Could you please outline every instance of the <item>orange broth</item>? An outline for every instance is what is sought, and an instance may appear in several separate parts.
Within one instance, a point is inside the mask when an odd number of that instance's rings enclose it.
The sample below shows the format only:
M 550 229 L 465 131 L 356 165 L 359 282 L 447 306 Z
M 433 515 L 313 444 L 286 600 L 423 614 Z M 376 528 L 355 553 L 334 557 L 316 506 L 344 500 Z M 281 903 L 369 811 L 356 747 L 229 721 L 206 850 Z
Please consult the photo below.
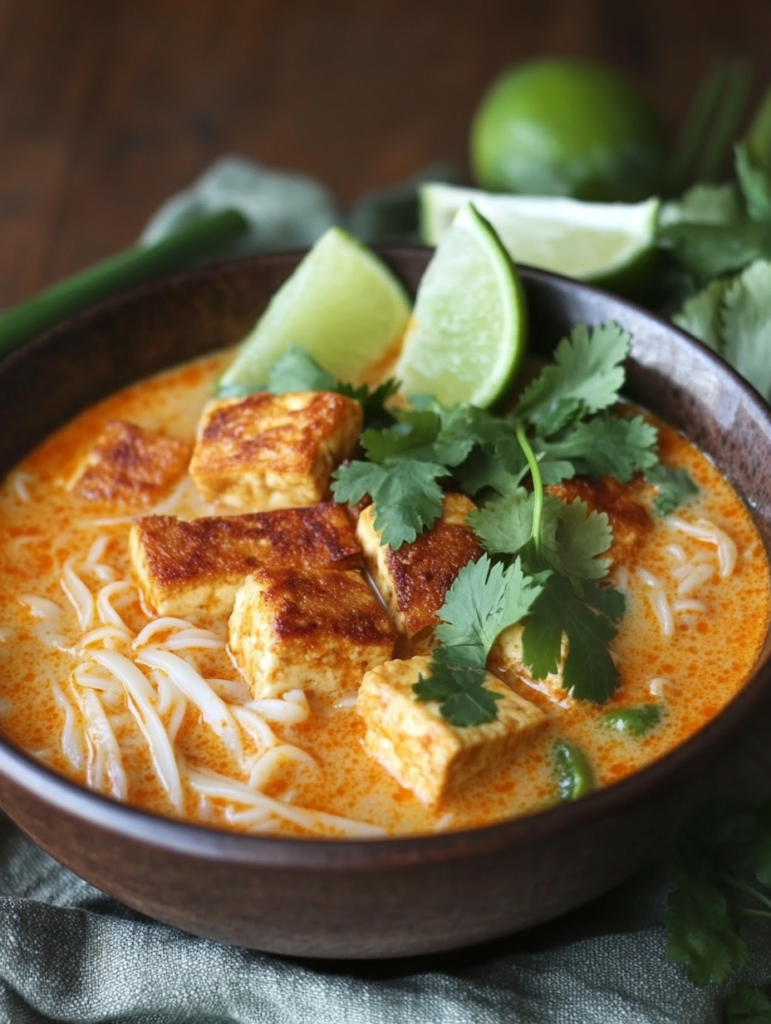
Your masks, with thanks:
M 622 567 L 614 566 L 609 580 L 626 593 L 627 609 L 612 647 L 623 680 L 620 689 L 605 706 L 568 700 L 565 707 L 521 682 L 516 689 L 548 713 L 549 727 L 494 773 L 480 776 L 435 807 L 423 806 L 364 752 L 354 693 L 327 698 L 308 694 L 308 717 L 293 724 L 269 723 L 276 743 L 285 750 L 273 769 L 251 776 L 261 749 L 248 729 L 239 734 L 240 751 L 208 727 L 196 705 L 153 698 L 179 758 L 181 796 L 173 803 L 129 699 L 115 688 L 97 691 L 121 752 L 124 792 L 84 728 L 84 711 L 75 694 L 73 672 L 104 650 L 136 659 L 132 642 L 151 621 L 131 576 L 127 540 L 133 510 L 98 511 L 66 489 L 65 483 L 105 422 L 119 417 L 191 442 L 198 417 L 227 354 L 218 354 L 130 387 L 82 413 L 45 442 L 10 475 L 0 491 L 0 729 L 9 740 L 64 776 L 160 814 L 232 830 L 334 835 L 406 834 L 473 827 L 534 812 L 557 801 L 550 751 L 557 736 L 579 743 L 593 764 L 598 786 L 610 785 L 670 751 L 700 729 L 734 697 L 751 673 L 768 627 L 771 603 L 766 555 L 746 508 L 712 463 L 672 430 L 661 428 L 662 461 L 687 469 L 702 491 L 698 498 L 675 514 L 689 524 L 705 518 L 734 541 L 737 556 L 730 576 L 722 576 L 716 546 L 675 529 L 668 518 L 659 519 Z M 226 652 L 227 621 L 198 618 L 191 626 L 211 631 L 217 641 L 182 651 L 205 679 L 214 678 L 228 708 L 249 701 L 248 688 Z M 651 703 L 663 704 L 663 721 L 642 738 L 629 737 L 600 726 L 600 720 L 612 709 Z M 110 597 L 84 626 L 61 584 L 66 565 L 93 595 L 114 582 Z M 679 599 L 696 603 L 674 613 L 674 634 L 667 638 L 652 607 L 646 573 L 662 581 L 671 608 Z M 204 504 L 191 484 L 184 484 L 161 510 L 185 518 L 226 512 Z M 258 806 L 217 792 L 216 774 L 257 790 L 265 800 Z M 691 594 L 677 595 L 686 574 L 682 566 L 712 566 L 712 573 Z M 184 627 L 168 625 L 155 636 L 163 646 Z M 139 665 L 152 687 L 153 672 Z

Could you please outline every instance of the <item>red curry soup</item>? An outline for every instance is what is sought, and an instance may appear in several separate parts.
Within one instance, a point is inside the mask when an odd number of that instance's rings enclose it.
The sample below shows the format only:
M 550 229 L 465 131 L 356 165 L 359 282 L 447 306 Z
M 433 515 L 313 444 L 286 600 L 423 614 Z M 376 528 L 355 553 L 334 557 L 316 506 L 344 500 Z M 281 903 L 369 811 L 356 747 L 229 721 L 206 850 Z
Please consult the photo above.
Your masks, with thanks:
M 10 474 L 0 492 L 0 729 L 6 738 L 56 772 L 110 797 L 166 816 L 233 831 L 340 837 L 427 833 L 476 827 L 540 811 L 562 798 L 556 752 L 579 752 L 591 786 L 609 786 L 672 750 L 714 718 L 742 687 L 754 667 L 769 624 L 769 572 L 765 552 L 746 508 L 713 464 L 676 432 L 661 425 L 658 456 L 666 466 L 688 470 L 699 494 L 666 516 L 653 514 L 650 488 L 639 476 L 629 484 L 573 478 L 551 489 L 565 501 L 578 499 L 607 516 L 614 533 L 606 582 L 624 594 L 625 610 L 609 648 L 621 683 L 604 703 L 578 699 L 563 687 L 560 671 L 535 679 L 517 657 L 518 637 L 494 645 L 486 666 L 499 693 L 496 721 L 458 728 L 413 693 L 434 649 L 437 612 L 460 568 L 480 557 L 481 547 L 465 521 L 471 500 L 450 492 L 437 525 L 392 557 L 379 542 L 370 510 L 333 504 L 328 491 L 330 469 L 349 455 L 361 428 L 351 400 L 286 397 L 259 410 L 271 430 L 288 415 L 306 417 L 294 429 L 292 453 L 272 451 L 273 467 L 249 482 L 241 471 L 249 422 L 259 400 L 206 406 L 226 355 L 214 355 L 130 387 L 84 412 L 43 443 Z

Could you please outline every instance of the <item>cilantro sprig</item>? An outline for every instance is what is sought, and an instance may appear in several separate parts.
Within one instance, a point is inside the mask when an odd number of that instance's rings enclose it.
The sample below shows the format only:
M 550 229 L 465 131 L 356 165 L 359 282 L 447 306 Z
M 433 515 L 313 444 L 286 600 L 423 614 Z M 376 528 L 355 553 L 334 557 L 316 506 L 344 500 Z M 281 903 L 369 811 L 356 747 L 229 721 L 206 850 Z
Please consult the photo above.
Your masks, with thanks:
M 338 379 L 323 367 L 305 350 L 295 345 L 290 345 L 285 353 L 270 369 L 268 374 L 267 389 L 271 394 L 284 394 L 289 392 L 318 391 L 334 391 L 359 402 L 363 407 L 365 429 L 386 428 L 395 422 L 395 417 L 387 405 L 399 389 L 399 383 L 392 377 L 373 389 L 366 385 L 357 386 Z
M 442 644 L 432 655 L 428 677 L 421 676 L 412 688 L 419 701 L 440 701 L 440 713 L 457 727 L 470 727 L 494 720 L 497 716 L 496 702 L 502 698 L 485 686 L 485 665 L 492 646 L 500 633 L 526 616 L 543 589 L 544 576 L 536 578 L 525 574 L 519 558 L 506 568 L 499 562 L 492 562 L 488 555 L 483 555 L 478 561 L 470 563 L 462 569 L 448 593 L 439 615 L 443 625 L 437 627 L 437 637 Z
M 513 412 L 504 418 L 465 403 L 446 408 L 427 395 L 407 409 L 386 405 L 396 386 L 390 383 L 375 391 L 357 391 L 337 381 L 302 350 L 291 349 L 271 371 L 268 385 L 272 391 L 335 389 L 371 406 L 361 441 L 363 457 L 344 463 L 335 473 L 332 488 L 336 500 L 356 504 L 369 496 L 382 542 L 395 550 L 413 541 L 441 516 L 444 493 L 449 486 L 473 496 L 482 508 L 467 518 L 487 553 L 462 569 L 447 596 L 436 632 L 440 645 L 414 689 L 417 700 L 439 700 L 442 714 L 457 726 L 467 727 L 496 719 L 498 697 L 485 687 L 485 665 L 493 643 L 507 627 L 523 622 L 523 659 L 535 679 L 560 671 L 564 636 L 569 641 L 562 671 L 564 688 L 577 698 L 599 703 L 609 698 L 621 681 L 609 648 L 625 606 L 622 594 L 604 585 L 612 536 L 607 514 L 590 511 L 582 501 L 567 503 L 545 488 L 579 474 L 595 479 L 610 474 L 623 483 L 644 471 L 658 488 L 659 505 L 671 506 L 687 493 L 687 483 L 675 473 L 658 472 L 657 430 L 641 416 L 617 410 L 631 336 L 613 322 L 593 327 L 578 324 L 556 348 L 554 360 L 527 386 Z
M 679 837 L 674 852 L 677 875 L 676 883 L 668 898 L 666 916 L 669 957 L 675 962 L 685 962 L 691 980 L 698 985 L 721 981 L 734 969 L 744 966 L 748 957 L 748 947 L 740 932 L 741 918 L 771 919 L 771 802 L 753 804 L 734 801 L 715 801 L 704 809 Z M 734 1002 L 734 1020 L 751 1020 L 751 1016 L 742 1017 L 739 1011 L 771 1008 L 764 994 L 745 990 Z

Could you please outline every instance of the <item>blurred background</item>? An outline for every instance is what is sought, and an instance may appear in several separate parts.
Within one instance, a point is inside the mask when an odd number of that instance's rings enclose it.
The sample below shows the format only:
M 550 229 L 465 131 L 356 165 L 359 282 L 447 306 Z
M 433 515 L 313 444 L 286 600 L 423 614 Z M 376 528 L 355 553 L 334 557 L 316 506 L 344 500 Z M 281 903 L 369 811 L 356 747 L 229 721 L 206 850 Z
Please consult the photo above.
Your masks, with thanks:
M 700 5 L 684 0 L 395 0 L 91 0 L 0 0 L 0 307 L 16 302 L 56 279 L 132 243 L 159 203 L 188 184 L 222 153 L 239 153 L 270 166 L 297 170 L 321 179 L 345 206 L 372 190 L 394 184 L 435 161 L 451 161 L 468 177 L 468 126 L 475 108 L 494 77 L 508 65 L 544 54 L 575 55 L 602 61 L 625 75 L 653 99 L 674 137 L 702 76 L 717 58 L 746 58 L 753 64 L 752 96 L 757 101 L 771 81 L 771 4 L 750 0 Z

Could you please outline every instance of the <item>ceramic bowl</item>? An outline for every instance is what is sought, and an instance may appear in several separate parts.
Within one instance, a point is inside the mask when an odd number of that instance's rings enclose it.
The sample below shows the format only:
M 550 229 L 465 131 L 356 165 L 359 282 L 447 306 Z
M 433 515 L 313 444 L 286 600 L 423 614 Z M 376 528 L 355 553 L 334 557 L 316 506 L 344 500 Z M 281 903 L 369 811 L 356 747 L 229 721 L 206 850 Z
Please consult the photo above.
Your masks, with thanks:
M 768 639 L 752 678 L 736 699 L 706 728 L 668 756 L 622 782 L 579 801 L 526 818 L 473 831 L 386 840 L 308 840 L 230 834 L 167 820 L 113 802 L 64 780 L 0 739 L 0 806 L 43 849 L 93 885 L 145 914 L 198 934 L 260 950 L 314 957 L 355 958 L 397 957 L 452 949 L 498 937 L 553 918 L 609 889 L 644 862 L 684 816 L 708 792 L 751 725 L 766 707 L 771 671 Z M 280 255 L 193 273 L 115 299 L 35 340 L 0 364 L 0 472 L 5 473 L 35 444 L 85 406 L 132 381 L 241 338 L 299 257 Z M 549 274 L 523 269 L 533 346 L 545 354 L 577 322 L 618 321 L 634 335 L 627 390 L 630 397 L 680 429 L 717 463 L 749 504 L 767 550 L 771 550 L 771 416 L 757 394 L 710 352 L 668 324 L 612 296 Z M 427 249 L 384 249 L 384 255 L 413 289 L 427 264 Z

